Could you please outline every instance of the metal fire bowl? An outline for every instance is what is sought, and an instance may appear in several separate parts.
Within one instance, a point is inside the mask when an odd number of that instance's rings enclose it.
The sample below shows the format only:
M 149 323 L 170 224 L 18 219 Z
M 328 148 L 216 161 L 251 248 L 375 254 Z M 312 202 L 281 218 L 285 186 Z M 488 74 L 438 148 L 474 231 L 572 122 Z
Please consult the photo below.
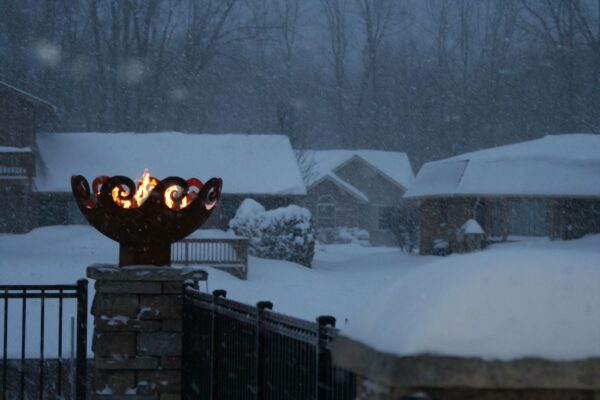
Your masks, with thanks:
M 179 177 L 170 177 L 158 182 L 142 205 L 135 208 L 124 208 L 114 201 L 111 195 L 114 187 L 128 188 L 129 195 L 121 196 L 123 200 L 132 198 L 136 190 L 136 185 L 132 180 L 124 176 L 104 177 L 97 178 L 94 182 L 101 180 L 102 184 L 98 198 L 91 193 L 89 182 L 82 176 L 78 175 L 71 178 L 72 191 L 79 208 L 90 224 L 102 233 L 120 244 L 119 266 L 134 265 L 154 265 L 165 266 L 171 263 L 171 244 L 182 239 L 200 227 L 212 213 L 220 197 L 223 179 L 213 178 L 202 185 L 196 180 L 190 180 L 191 184 Z M 182 195 L 186 194 L 191 185 L 200 189 L 196 197 L 184 209 L 170 209 L 164 202 L 164 191 L 175 184 L 183 189 Z

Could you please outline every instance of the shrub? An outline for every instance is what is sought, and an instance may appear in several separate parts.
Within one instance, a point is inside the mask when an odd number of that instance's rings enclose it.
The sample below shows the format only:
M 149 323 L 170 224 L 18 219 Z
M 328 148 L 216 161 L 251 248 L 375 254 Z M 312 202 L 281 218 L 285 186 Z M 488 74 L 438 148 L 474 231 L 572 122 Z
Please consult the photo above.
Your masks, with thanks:
M 294 205 L 267 211 L 262 205 L 251 199 L 245 199 L 238 209 L 235 216 L 229 223 L 231 229 L 238 235 L 249 238 L 249 250 L 250 254 L 263 258 L 280 259 L 295 262 L 310 267 L 314 254 L 315 239 L 310 210 Z
M 364 246 L 370 246 L 370 236 L 369 232 L 363 229 L 358 228 L 354 227 L 337 227 L 335 231 L 335 243 L 347 243 L 358 244 Z

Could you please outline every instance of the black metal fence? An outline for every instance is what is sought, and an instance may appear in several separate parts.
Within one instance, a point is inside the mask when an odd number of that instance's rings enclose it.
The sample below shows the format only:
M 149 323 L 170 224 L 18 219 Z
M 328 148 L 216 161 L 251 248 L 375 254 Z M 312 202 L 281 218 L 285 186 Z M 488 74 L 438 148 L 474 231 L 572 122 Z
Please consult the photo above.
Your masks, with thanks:
M 0 366 L 0 400 L 29 399 L 69 399 L 86 400 L 87 303 L 88 289 L 87 280 L 81 279 L 74 285 L 0 285 L 2 333 L 2 362 Z
M 350 372 L 336 367 L 332 364 L 329 344 L 338 332 L 334 327 L 336 320 L 332 317 L 319 317 L 315 323 L 272 312 L 271 302 L 259 302 L 256 307 L 244 304 L 227 299 L 225 291 L 216 291 L 211 295 L 187 287 L 184 295 L 183 338 L 183 399 L 238 400 L 288 399 L 309 400 L 344 400 L 355 399 L 356 377 Z

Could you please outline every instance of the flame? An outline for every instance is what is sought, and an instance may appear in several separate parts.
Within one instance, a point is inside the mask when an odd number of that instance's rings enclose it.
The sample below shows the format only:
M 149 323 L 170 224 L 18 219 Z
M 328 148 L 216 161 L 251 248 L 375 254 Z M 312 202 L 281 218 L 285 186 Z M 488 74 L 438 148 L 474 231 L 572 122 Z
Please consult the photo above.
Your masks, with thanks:
M 183 197 L 182 194 L 183 189 L 179 186 L 175 185 L 169 187 L 165 190 L 164 197 L 165 203 L 169 208 L 178 210 L 186 207 L 194 200 L 198 193 L 192 192 L 186 193 Z
M 118 204 L 124 208 L 135 208 L 141 206 L 146 200 L 149 197 L 150 193 L 158 183 L 157 179 L 151 176 L 149 170 L 145 168 L 141 178 L 136 181 L 138 182 L 136 192 L 131 200 L 123 199 L 120 197 L 126 196 L 130 193 L 122 187 L 117 187 L 113 188 L 112 193 L 113 200 Z

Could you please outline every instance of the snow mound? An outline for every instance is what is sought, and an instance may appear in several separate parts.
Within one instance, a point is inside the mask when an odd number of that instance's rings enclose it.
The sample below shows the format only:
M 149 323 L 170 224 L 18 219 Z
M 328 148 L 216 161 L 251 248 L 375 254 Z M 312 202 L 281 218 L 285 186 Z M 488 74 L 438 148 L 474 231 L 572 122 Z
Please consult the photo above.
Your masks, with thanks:
M 485 234 L 485 232 L 479 223 L 474 219 L 470 219 L 461 227 L 461 231 L 466 234 Z
M 402 356 L 428 353 L 492 359 L 510 360 L 525 357 L 539 357 L 555 360 L 572 360 L 600 356 L 600 269 L 598 265 L 600 236 L 596 235 L 568 243 L 557 242 L 531 243 L 503 247 L 499 245 L 486 251 L 467 255 L 454 255 L 411 271 L 377 294 L 364 310 L 359 309 L 343 331 L 344 335 L 364 343 L 380 351 Z

